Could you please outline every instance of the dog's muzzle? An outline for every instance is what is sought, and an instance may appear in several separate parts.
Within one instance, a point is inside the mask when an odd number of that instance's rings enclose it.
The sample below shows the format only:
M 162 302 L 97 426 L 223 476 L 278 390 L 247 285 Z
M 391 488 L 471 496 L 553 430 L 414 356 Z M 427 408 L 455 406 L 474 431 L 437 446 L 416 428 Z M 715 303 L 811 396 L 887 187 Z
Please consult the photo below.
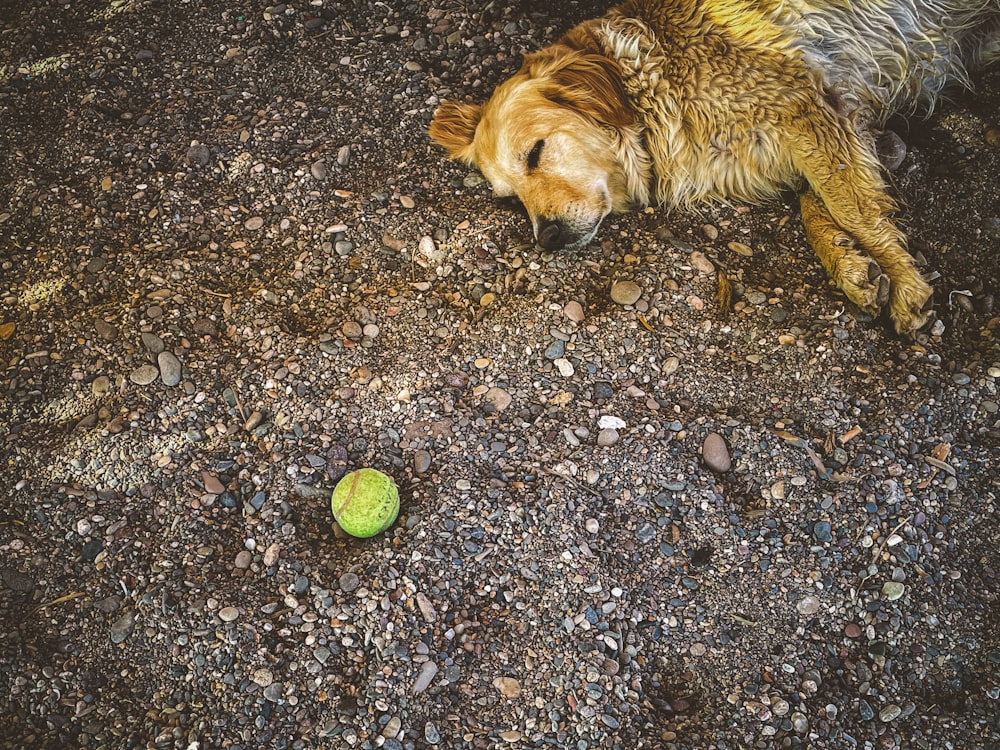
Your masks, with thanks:
M 580 228 L 567 223 L 559 219 L 545 219 L 540 222 L 536 235 L 536 243 L 539 248 L 546 251 L 575 250 L 585 246 L 596 234 L 598 224 L 592 227 Z
M 552 251 L 558 250 L 564 247 L 567 243 L 567 231 L 565 225 L 561 222 L 557 220 L 545 220 L 540 227 L 537 236 L 537 243 L 542 249 Z

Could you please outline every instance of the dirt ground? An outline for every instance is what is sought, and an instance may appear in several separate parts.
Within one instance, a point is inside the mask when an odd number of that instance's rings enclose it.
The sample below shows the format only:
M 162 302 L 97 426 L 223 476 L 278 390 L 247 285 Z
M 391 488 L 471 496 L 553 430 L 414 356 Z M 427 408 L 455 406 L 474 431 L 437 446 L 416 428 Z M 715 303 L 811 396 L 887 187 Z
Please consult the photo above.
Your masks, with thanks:
M 518 205 L 493 198 L 481 175 L 446 160 L 424 131 L 440 99 L 485 97 L 531 51 L 595 12 L 585 3 L 303 1 L 284 4 L 138 0 L 0 2 L 0 743 L 7 748 L 751 748 L 904 748 L 997 750 L 1000 742 L 1000 535 L 998 530 L 1000 194 L 1000 70 L 987 71 L 926 120 L 892 123 L 909 150 L 892 179 L 903 225 L 933 284 L 941 327 L 920 343 L 902 340 L 851 307 L 832 285 L 805 241 L 793 195 L 765 206 L 714 206 L 697 213 L 652 209 L 607 220 L 592 246 L 572 255 L 541 254 Z M 332 524 L 328 496 L 345 469 L 379 467 L 399 484 L 403 508 L 394 527 L 370 540 L 349 539 Z M 734 309 L 721 310 L 715 300 L 720 269 L 735 286 Z M 712 467 L 702 452 L 720 439 L 732 467 Z M 633 305 L 613 302 L 610 290 L 626 281 L 640 291 Z

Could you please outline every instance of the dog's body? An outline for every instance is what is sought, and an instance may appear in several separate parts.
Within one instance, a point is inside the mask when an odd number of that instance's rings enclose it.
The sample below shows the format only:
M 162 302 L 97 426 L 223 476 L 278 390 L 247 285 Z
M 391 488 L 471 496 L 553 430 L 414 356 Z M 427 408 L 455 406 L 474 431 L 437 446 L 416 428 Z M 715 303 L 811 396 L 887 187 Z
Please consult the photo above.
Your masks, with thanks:
M 479 167 L 498 195 L 516 195 L 527 208 L 539 246 L 547 249 L 576 248 L 590 242 L 607 213 L 649 204 L 684 205 L 706 200 L 762 201 L 788 186 L 801 187 L 801 207 L 808 238 L 832 277 L 852 301 L 873 314 L 886 305 L 898 331 L 913 333 L 925 323 L 931 291 L 905 250 L 905 239 L 889 217 L 895 206 L 886 191 L 870 130 L 895 112 L 930 111 L 947 83 L 968 84 L 968 71 L 1000 59 L 1000 0 L 631 0 L 570 30 L 559 42 L 527 56 L 519 73 L 499 87 L 485 105 L 444 103 L 436 113 L 429 132 L 455 158 Z

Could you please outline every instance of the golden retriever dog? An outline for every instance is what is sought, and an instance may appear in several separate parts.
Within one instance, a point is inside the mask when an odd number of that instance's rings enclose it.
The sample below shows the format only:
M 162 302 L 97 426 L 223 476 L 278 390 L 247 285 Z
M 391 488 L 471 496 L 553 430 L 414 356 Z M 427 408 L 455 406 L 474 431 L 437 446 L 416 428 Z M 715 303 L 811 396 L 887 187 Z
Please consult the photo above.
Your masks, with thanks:
M 551 251 L 586 246 L 607 214 L 650 204 L 687 206 L 700 201 L 762 201 L 790 186 L 800 190 L 801 213 L 808 239 L 828 272 L 849 299 L 874 316 L 886 307 L 897 331 L 912 335 L 928 321 L 931 291 L 906 250 L 905 237 L 891 217 L 896 206 L 886 189 L 874 143 L 878 128 L 894 113 L 930 112 L 947 83 L 968 84 L 969 71 L 1000 59 L 1000 0 L 628 0 L 603 16 L 577 25 L 554 44 L 526 56 L 519 72 L 498 87 L 484 105 L 444 101 L 435 113 L 428 134 L 454 158 L 479 168 L 498 196 L 516 195 L 527 210 L 538 246 Z

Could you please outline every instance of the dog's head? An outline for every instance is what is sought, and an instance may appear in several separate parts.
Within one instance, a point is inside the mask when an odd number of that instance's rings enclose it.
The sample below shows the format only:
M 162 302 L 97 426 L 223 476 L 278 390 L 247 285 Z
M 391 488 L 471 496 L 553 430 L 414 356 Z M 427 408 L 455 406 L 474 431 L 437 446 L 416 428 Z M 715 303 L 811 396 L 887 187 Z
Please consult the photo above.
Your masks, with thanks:
M 584 246 L 594 237 L 603 218 L 612 210 L 622 211 L 635 201 L 644 202 L 648 174 L 636 175 L 635 158 L 623 157 L 623 151 L 638 143 L 634 113 L 628 102 L 617 65 L 607 57 L 576 51 L 559 44 L 527 56 L 519 72 L 496 89 L 484 105 L 444 102 L 435 113 L 428 134 L 449 152 L 450 157 L 479 168 L 499 197 L 515 195 L 526 207 L 538 245 L 547 250 L 574 249 Z M 634 182 L 642 185 L 637 197 Z

